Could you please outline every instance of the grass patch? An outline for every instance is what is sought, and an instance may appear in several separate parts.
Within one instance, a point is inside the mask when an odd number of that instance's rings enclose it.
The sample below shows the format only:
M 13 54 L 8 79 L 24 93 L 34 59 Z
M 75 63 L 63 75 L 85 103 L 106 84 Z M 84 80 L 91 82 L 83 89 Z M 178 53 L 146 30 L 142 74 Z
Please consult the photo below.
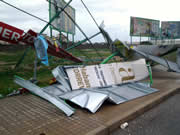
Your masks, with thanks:
M 23 49 L 12 51 L 8 51 L 7 49 L 5 50 L 0 52 L 0 94 L 4 95 L 4 96 L 10 93 L 15 89 L 17 89 L 21 87 L 13 82 L 14 76 L 15 75 L 19 76 L 27 80 L 33 77 L 34 62 L 35 56 L 35 51 L 32 49 L 28 52 L 22 63 L 20 65 L 15 71 L 14 69 L 15 65 L 24 53 L 25 49 Z M 37 76 L 38 82 L 39 80 L 38 86 L 42 87 L 50 85 L 48 83 L 51 78 L 53 78 L 53 76 L 51 72 L 54 68 L 60 65 L 76 65 L 78 64 L 68 60 L 58 58 L 51 56 L 49 56 L 49 62 L 50 66 L 43 66 L 41 63 L 38 67 Z M 85 49 L 81 50 L 77 49 L 74 49 L 70 51 L 70 53 L 77 57 L 81 57 L 85 59 L 100 59 L 100 58 L 93 49 Z M 98 51 L 104 59 L 112 53 L 107 49 L 98 49 Z M 95 61 L 88 61 L 83 64 L 88 65 L 97 64 L 101 62 L 102 61 L 98 61 L 94 60 Z M 85 54 L 86 56 L 82 55 Z M 110 61 L 113 62 L 113 61 L 114 60 Z
M 33 77 L 34 62 L 35 56 L 35 51 L 32 49 L 29 51 L 21 64 L 16 71 L 13 69 L 18 60 L 20 59 L 23 54 L 25 50 L 26 49 L 17 50 L 16 48 L 16 51 L 10 51 L 6 50 L 0 52 L 0 94 L 5 95 L 9 94 L 10 93 L 15 89 L 21 88 L 20 87 L 20 86 L 15 84 L 13 81 L 15 75 L 19 76 L 27 80 Z M 51 56 L 49 56 L 49 62 L 50 66 L 43 66 L 42 64 L 38 65 L 37 78 L 39 82 L 38 85 L 41 87 L 48 86 L 49 84 L 49 80 L 54 77 L 53 76 L 51 72 L 54 68 L 60 65 L 76 65 L 80 63 L 75 63 L 71 61 Z M 97 64 L 101 63 L 101 57 L 96 53 L 94 49 L 74 49 L 69 52 L 75 56 L 86 60 L 87 61 L 82 64 L 86 65 L 90 65 Z M 101 55 L 103 59 L 111 55 L 111 54 L 110 50 L 106 49 L 98 49 L 99 54 Z M 176 59 L 176 52 L 174 52 L 164 57 L 168 59 L 168 60 L 175 61 Z M 122 60 L 113 59 L 108 62 L 117 62 Z

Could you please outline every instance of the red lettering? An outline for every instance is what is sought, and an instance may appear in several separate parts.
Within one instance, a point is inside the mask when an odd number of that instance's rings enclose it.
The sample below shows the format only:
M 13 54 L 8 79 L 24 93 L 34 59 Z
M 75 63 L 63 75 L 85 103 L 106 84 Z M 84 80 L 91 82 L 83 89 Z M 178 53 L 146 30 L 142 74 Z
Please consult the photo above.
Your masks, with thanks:
M 18 43 L 18 41 L 22 34 L 23 34 L 23 30 L 21 30 L 15 27 L 9 25 L 2 22 L 0 22 L 0 40 L 6 41 L 12 43 Z

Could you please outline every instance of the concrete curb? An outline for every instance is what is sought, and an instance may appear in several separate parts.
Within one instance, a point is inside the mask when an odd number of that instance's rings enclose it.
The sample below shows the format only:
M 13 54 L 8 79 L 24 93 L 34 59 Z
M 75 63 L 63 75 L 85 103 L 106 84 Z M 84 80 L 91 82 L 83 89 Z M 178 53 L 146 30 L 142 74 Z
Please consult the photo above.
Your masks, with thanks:
M 180 88 L 175 88 L 177 89 L 172 89 L 164 92 L 158 93 L 154 93 L 157 94 L 150 99 L 152 100 L 148 100 L 143 103 L 135 107 L 137 108 L 133 109 L 132 110 L 127 112 L 126 114 L 120 115 L 116 117 L 110 121 L 109 121 L 99 128 L 96 129 L 88 133 L 87 135 L 107 135 L 114 131 L 115 129 L 119 128 L 122 123 L 129 121 L 136 118 L 138 116 L 149 110 L 153 107 L 157 105 L 165 100 L 176 93 L 180 90 Z M 151 97 L 153 95 L 152 93 Z

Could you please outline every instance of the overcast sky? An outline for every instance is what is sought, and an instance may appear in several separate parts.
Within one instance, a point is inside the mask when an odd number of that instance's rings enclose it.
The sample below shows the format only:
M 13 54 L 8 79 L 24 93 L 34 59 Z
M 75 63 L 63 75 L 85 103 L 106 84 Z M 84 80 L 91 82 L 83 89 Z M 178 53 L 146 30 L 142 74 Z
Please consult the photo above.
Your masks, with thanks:
M 88 7 L 99 25 L 104 19 L 105 28 L 109 33 L 113 40 L 117 38 L 124 41 L 129 41 L 130 39 L 129 35 L 130 27 L 130 16 L 146 18 L 158 20 L 163 21 L 180 21 L 179 11 L 180 12 L 179 4 L 178 0 L 120 0 L 84 0 L 84 2 Z M 0 21 L 4 22 L 17 27 L 25 30 L 32 29 L 38 32 L 45 26 L 45 23 L 40 21 L 14 9 L 6 5 L 0 1 Z M 48 21 L 49 19 L 48 6 L 48 2 L 45 0 L 4 0 L 37 16 Z M 80 0 L 74 0 L 71 4 L 76 10 L 76 21 L 82 28 L 87 35 L 90 36 L 98 32 L 98 30 L 96 26 L 84 8 Z M 84 39 L 83 35 L 76 29 L 76 40 Z M 102 35 L 92 41 L 103 41 Z M 49 29 L 44 32 L 49 34 Z

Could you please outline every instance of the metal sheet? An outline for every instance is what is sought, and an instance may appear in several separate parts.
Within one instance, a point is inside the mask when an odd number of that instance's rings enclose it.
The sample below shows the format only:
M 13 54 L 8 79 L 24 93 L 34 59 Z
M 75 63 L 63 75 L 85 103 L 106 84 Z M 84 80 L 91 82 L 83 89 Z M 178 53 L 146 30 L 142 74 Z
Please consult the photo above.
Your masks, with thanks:
M 147 85 L 143 83 L 127 83 L 129 84 L 125 84 L 117 86 L 104 89 L 100 89 L 108 92 L 108 100 L 110 100 L 112 102 L 116 104 L 118 104 L 131 100 L 147 95 L 158 91 L 157 89 L 151 88 Z
M 70 106 L 67 104 L 62 100 L 55 95 L 55 93 L 51 95 L 47 93 L 42 89 L 44 88 L 41 88 L 34 84 L 29 81 L 23 79 L 18 77 L 16 77 L 14 81 L 21 86 L 27 89 L 33 93 L 43 98 L 44 99 L 45 99 L 50 102 L 56 106 L 61 110 L 68 116 L 70 116 L 74 113 L 74 109 Z
M 58 83 L 59 84 L 55 84 L 47 87 L 44 87 L 43 90 L 49 94 L 57 96 L 63 94 L 65 90 L 65 89 L 62 85 Z
M 134 46 L 135 49 L 142 52 L 155 56 L 160 56 L 167 53 L 172 50 L 176 49 L 178 46 L 176 45 L 140 45 L 136 47 Z
M 65 72 L 63 67 L 61 66 L 62 67 L 59 66 L 53 70 L 52 73 L 58 82 L 62 84 L 64 88 L 64 90 L 63 88 L 64 92 L 68 92 L 71 91 L 71 87 L 69 83 L 69 80 Z
M 68 100 L 78 105 L 83 108 L 86 108 L 87 109 L 93 113 L 95 113 L 103 103 L 108 97 L 108 95 L 106 94 L 104 94 L 100 92 L 93 91 L 82 89 L 84 90 L 71 91 L 73 92 L 66 93 L 58 97 L 60 97 L 60 98 Z
M 60 94 L 62 93 L 58 90 L 53 90 L 53 86 L 56 89 L 57 89 L 57 86 L 55 85 L 51 86 L 51 88 L 48 93 L 54 94 L 55 95 L 62 99 L 68 100 L 78 105 L 83 108 L 85 108 L 92 112 L 93 113 L 95 113 L 103 103 L 104 101 L 108 99 L 110 101 L 116 104 L 119 104 L 133 99 L 147 95 L 157 91 L 158 90 L 149 87 L 149 85 L 142 83 L 127 83 L 119 85 L 113 85 L 105 87 L 84 88 L 74 90 L 70 88 L 70 82 L 69 77 L 71 77 L 66 74 L 66 69 L 72 69 L 80 67 L 82 68 L 82 66 L 68 66 L 64 67 L 59 67 L 52 71 L 55 72 L 55 77 L 57 78 L 58 82 L 61 82 L 61 87 L 58 88 L 62 89 L 60 90 L 61 92 L 63 87 L 68 87 L 68 91 L 64 91 L 64 93 Z
M 147 59 L 151 60 L 160 64 L 163 66 L 164 66 L 173 71 L 180 73 L 180 70 L 178 64 L 175 63 L 167 60 L 163 58 L 161 58 L 157 56 L 155 56 L 148 54 L 145 53 L 137 50 L 138 49 L 133 49 L 135 52 L 144 57 Z
M 177 51 L 177 56 L 176 60 L 179 68 L 180 68 L 180 48 L 178 48 Z
M 83 108 L 85 108 L 94 113 L 98 110 L 105 100 L 107 99 L 113 103 L 116 104 L 118 104 L 126 102 L 140 97 L 145 96 L 158 91 L 157 89 L 151 88 L 150 89 L 149 85 L 142 83 L 127 83 L 129 84 L 124 84 L 122 85 L 104 88 L 96 88 L 82 89 L 66 93 L 58 96 L 63 99 L 68 100 L 78 105 Z
M 104 28 L 100 27 L 99 28 L 105 40 L 106 41 L 109 48 L 112 52 L 118 51 L 117 50 L 113 44 L 113 42 L 109 34 L 107 34 L 109 33 L 105 31 Z M 122 55 L 123 56 L 121 53 L 121 52 L 119 52 L 121 56 Z
M 88 109 L 90 112 L 95 113 L 101 106 L 104 102 L 106 100 L 107 100 L 115 104 L 119 104 L 122 103 L 153 93 L 159 91 L 157 90 L 149 87 L 149 85 L 142 83 L 129 83 L 118 85 L 113 85 L 105 87 L 86 88 L 82 88 L 77 90 L 72 90 L 69 81 L 69 79 L 66 74 L 65 69 L 68 68 L 73 68 L 73 66 L 71 67 L 57 67 L 57 68 L 53 70 L 53 75 L 54 74 L 56 78 L 60 83 L 55 84 L 47 87 L 41 88 L 30 82 L 22 79 L 20 78 L 15 78 L 15 82 L 25 88 L 29 90 L 33 93 L 47 100 L 55 105 L 60 109 L 65 112 L 67 116 L 73 115 L 74 111 L 73 109 L 62 100 L 68 100 L 80 106 L 80 107 Z

